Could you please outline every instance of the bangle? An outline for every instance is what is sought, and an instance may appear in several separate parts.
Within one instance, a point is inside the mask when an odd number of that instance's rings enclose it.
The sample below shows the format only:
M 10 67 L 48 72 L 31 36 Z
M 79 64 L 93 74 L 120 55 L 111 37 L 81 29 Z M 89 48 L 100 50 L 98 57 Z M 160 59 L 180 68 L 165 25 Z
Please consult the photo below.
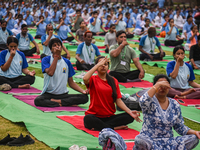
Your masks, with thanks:
M 151 87 L 154 88 L 157 93 L 157 88 L 155 86 Z
M 195 66 L 196 66 L 196 64 L 192 65 Z

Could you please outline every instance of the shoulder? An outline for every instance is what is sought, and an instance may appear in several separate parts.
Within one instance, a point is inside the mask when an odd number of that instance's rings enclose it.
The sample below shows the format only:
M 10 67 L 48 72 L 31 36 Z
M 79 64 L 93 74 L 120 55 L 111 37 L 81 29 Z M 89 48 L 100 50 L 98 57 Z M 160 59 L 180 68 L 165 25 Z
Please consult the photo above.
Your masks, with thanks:
M 141 40 L 145 40 L 147 37 L 147 35 L 146 35 L 142 37 L 141 36 Z
M 175 63 L 175 61 L 170 61 L 172 62 L 168 62 L 167 66 L 175 66 L 176 61 Z
M 62 59 L 66 62 L 68 66 L 72 64 L 71 63 L 67 58 L 62 57 Z
M 23 52 L 17 50 L 16 52 L 22 57 L 25 58 L 25 56 Z
M 84 42 L 80 44 L 79 43 L 78 48 L 82 48 L 84 44 Z
M 8 52 L 8 50 L 4 50 L 2 51 L 1 51 L 0 55 L 4 55 L 5 56 Z
M 91 44 L 95 49 L 99 49 L 98 48 L 95 44 L 91 43 Z
M 184 62 L 186 66 L 190 69 L 192 69 L 192 66 L 188 63 Z
M 50 60 L 51 56 L 47 56 L 43 58 L 42 59 L 42 64 L 45 63 L 50 62 Z
M 19 41 L 20 35 L 20 34 L 19 32 L 16 36 L 16 37 Z

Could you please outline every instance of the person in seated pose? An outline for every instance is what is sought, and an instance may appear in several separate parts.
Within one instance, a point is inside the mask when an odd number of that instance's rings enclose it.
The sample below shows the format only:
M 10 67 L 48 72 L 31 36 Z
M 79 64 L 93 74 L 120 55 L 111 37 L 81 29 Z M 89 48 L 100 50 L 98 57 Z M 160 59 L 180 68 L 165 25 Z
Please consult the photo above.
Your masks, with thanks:
M 7 84 L 10 88 L 8 89 L 15 88 L 30 88 L 30 85 L 34 83 L 35 79 L 34 74 L 35 76 L 35 71 L 32 71 L 32 72 L 27 69 L 28 65 L 24 53 L 21 52 L 17 50 L 18 45 L 18 41 L 16 38 L 12 37 L 8 37 L 7 42 L 8 49 L 4 50 L 0 53 L 0 85 Z M 25 76 L 23 75 L 22 74 L 22 73 L 26 75 Z
M 197 25 L 193 25 L 191 28 L 191 31 L 188 33 L 187 38 L 187 42 L 184 47 L 186 48 L 184 49 L 189 51 L 191 47 L 192 46 L 197 44 L 198 43 L 198 39 L 197 38 L 199 35 L 198 28 L 197 30 Z
M 0 50 L 3 50 L 8 48 L 7 45 L 7 39 L 8 37 L 13 35 L 13 33 L 8 29 L 7 28 L 7 21 L 3 20 L 1 21 L 0 36 Z
M 39 22 L 36 23 L 37 29 L 35 39 L 41 39 L 42 36 L 45 35 L 46 31 L 46 27 L 47 25 L 44 21 L 44 16 L 39 16 Z
M 18 17 L 18 18 L 15 22 L 14 29 L 11 30 L 15 36 L 16 35 L 19 33 L 21 33 L 21 25 L 23 24 L 27 24 L 26 21 L 23 20 L 23 17 L 21 13 Z
M 200 137 L 200 131 L 195 131 L 184 125 L 184 120 L 181 114 L 181 109 L 177 101 L 171 98 L 167 97 L 170 87 L 170 81 L 166 75 L 158 75 L 154 77 L 154 83 L 153 81 L 154 86 L 147 91 L 140 99 L 139 102 L 142 110 L 143 116 L 143 125 L 139 135 L 136 136 L 135 140 L 135 144 L 132 150 L 141 150 L 146 149 L 144 150 L 161 149 L 168 149 L 172 150 L 185 149 L 190 150 L 194 148 L 198 145 Z M 172 128 L 181 136 L 174 137 Z
M 84 40 L 86 41 L 78 45 L 78 47 L 76 53 L 76 60 L 77 58 L 76 64 L 77 70 L 90 70 L 94 65 L 95 54 L 96 56 L 100 56 L 100 53 L 96 45 L 92 44 L 92 39 L 93 35 L 91 31 L 86 31 L 84 34 Z
M 72 106 L 75 105 L 84 104 L 88 102 L 88 100 L 87 91 L 85 91 L 78 86 L 73 80 L 73 76 L 75 72 L 71 63 L 69 60 L 61 56 L 62 47 L 62 43 L 59 38 L 54 38 L 49 41 L 49 47 L 51 50 L 52 54 L 49 56 L 44 57 L 42 60 L 42 71 L 44 75 L 44 86 L 41 95 L 35 98 L 34 102 L 36 106 L 47 107 Z M 67 83 L 73 89 L 81 93 L 83 94 L 68 94 Z
M 139 49 L 141 52 L 141 53 L 139 57 L 140 60 L 152 61 L 153 60 L 162 60 L 165 55 L 165 52 L 162 50 L 161 45 L 157 37 L 155 37 L 156 35 L 156 29 L 154 27 L 150 27 L 148 30 L 148 35 L 144 36 L 140 39 L 139 48 Z M 161 53 L 154 54 L 155 46 L 157 46 L 160 52 Z
M 68 25 L 65 25 L 64 21 L 61 17 L 59 20 L 59 26 L 58 24 L 56 28 L 58 32 L 58 36 L 59 36 L 61 40 L 66 40 L 70 42 L 75 39 L 76 41 L 80 42 L 73 34 L 70 29 Z M 68 37 L 68 32 L 71 36 L 72 37 Z
M 131 123 L 135 120 L 139 122 L 141 122 L 140 117 L 139 119 L 140 113 L 137 111 L 133 111 L 128 108 L 123 102 L 121 99 L 121 95 L 119 86 L 118 81 L 114 78 L 107 74 L 107 72 L 109 68 L 109 62 L 107 57 L 101 56 L 96 59 L 95 63 L 96 65 L 84 75 L 83 80 L 87 88 L 89 89 L 90 93 L 90 103 L 89 108 L 85 113 L 84 122 L 84 126 L 89 129 L 92 130 L 96 130 L 100 131 L 104 128 L 111 128 L 116 130 L 119 129 L 126 129 L 128 128 L 127 124 Z M 115 104 L 123 110 L 126 112 L 124 113 L 115 115 L 114 113 L 116 112 Z M 97 75 L 92 76 L 95 71 L 97 71 Z
M 77 38 L 80 42 L 84 42 L 84 34 L 87 30 L 87 29 L 86 25 L 84 21 L 80 22 L 80 30 L 79 28 L 76 32 L 76 40 Z
M 29 10 L 27 10 L 26 13 L 26 15 L 24 15 L 24 19 L 26 22 L 28 27 L 30 27 L 35 26 L 36 22 L 34 20 L 33 16 L 31 15 Z
M 199 99 L 200 97 L 200 85 L 195 82 L 194 83 L 195 78 L 193 70 L 191 65 L 187 63 L 186 64 L 183 60 L 185 56 L 185 51 L 183 46 L 176 46 L 173 51 L 173 55 L 175 60 L 172 61 L 167 64 L 166 72 L 169 77 L 170 81 L 171 89 L 169 89 L 169 91 L 168 96 L 174 98 L 180 98 L 195 99 Z M 190 86 L 192 87 L 194 88 L 190 88 Z
M 99 16 L 98 15 L 97 11 L 94 11 L 93 14 L 93 16 L 90 20 L 90 24 L 89 29 L 93 34 L 94 35 L 105 35 L 108 30 L 107 30 L 103 27 L 103 23 L 101 19 L 97 17 Z M 101 29 L 105 32 L 100 32 L 100 30 Z
M 177 27 L 175 27 L 174 20 L 175 19 L 169 19 L 169 24 L 165 29 L 166 32 L 165 43 L 166 46 L 174 46 L 181 45 L 183 42 L 183 37 L 182 39 L 179 35 L 179 32 Z M 177 42 L 176 38 L 179 39 Z
M 110 29 L 108 33 L 106 33 L 105 38 L 104 44 L 106 47 L 105 52 L 108 53 L 109 53 L 109 49 L 111 45 L 113 45 L 117 44 L 116 37 L 116 28 L 115 24 L 111 24 L 110 27 Z
M 61 41 L 62 42 L 62 41 L 59 36 L 53 34 L 53 26 L 50 24 L 49 23 L 46 27 L 46 30 L 47 34 L 43 35 L 41 38 L 41 42 L 43 46 L 43 54 L 41 54 L 41 59 L 46 56 L 47 56 L 51 55 L 51 51 L 48 46 L 49 42 L 52 38 L 59 38 Z M 66 53 L 67 54 L 61 55 L 64 57 L 70 59 L 70 55 L 68 51 L 64 45 L 62 44 L 62 47 Z
M 22 30 L 22 32 L 16 35 L 16 37 L 18 40 L 18 49 L 26 55 L 24 56 L 33 56 L 33 54 L 37 52 L 38 56 L 40 53 L 39 47 L 38 45 L 34 40 L 31 34 L 27 33 L 28 31 L 28 26 L 26 24 L 22 24 L 21 28 Z M 36 46 L 30 49 L 30 42 L 31 42 Z
M 109 51 L 111 63 L 111 66 L 109 74 L 114 77 L 120 82 L 128 82 L 138 78 L 141 79 L 144 77 L 144 71 L 138 59 L 137 58 L 135 51 L 130 47 L 127 41 L 126 34 L 126 32 L 121 30 L 116 33 L 116 36 L 117 44 L 110 46 Z M 134 63 L 138 70 L 130 71 L 130 65 L 132 59 Z
M 198 43 L 192 46 L 191 45 L 189 57 L 191 65 L 192 65 L 194 69 L 200 69 L 200 34 L 197 38 Z
M 106 30 L 110 29 L 110 27 L 113 23 L 114 25 L 114 23 L 111 18 L 111 15 L 109 14 L 108 13 L 107 18 L 105 22 L 105 28 Z
M 83 20 L 84 21 L 82 17 L 81 16 L 81 10 L 79 9 L 77 10 L 76 11 L 76 18 L 73 23 L 74 23 L 72 30 L 72 32 L 76 32 L 79 28 L 80 30 L 80 24 Z

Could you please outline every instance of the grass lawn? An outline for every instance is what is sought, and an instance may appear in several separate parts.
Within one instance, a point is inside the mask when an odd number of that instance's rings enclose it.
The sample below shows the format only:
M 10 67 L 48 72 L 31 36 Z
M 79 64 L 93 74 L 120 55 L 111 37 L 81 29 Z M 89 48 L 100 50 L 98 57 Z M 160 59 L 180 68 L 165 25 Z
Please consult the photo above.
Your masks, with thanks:
M 1 127 L 0 134 L 0 139 L 4 138 L 9 133 L 13 138 L 13 136 L 18 137 L 20 134 L 21 133 L 24 135 L 30 134 L 23 123 L 14 123 L 0 116 L 0 129 Z M 32 136 L 31 137 L 35 140 L 35 144 L 30 145 L 21 147 L 17 147 L 1 146 L 0 149 L 11 150 L 15 149 L 19 150 L 24 149 L 26 150 L 31 149 L 29 150 L 38 149 L 43 149 L 47 150 L 51 149 L 50 147 L 39 141 Z M 166 74 L 166 72 L 164 68 L 152 67 L 144 64 L 142 65 L 146 73 L 147 73 L 155 75 L 162 73 L 162 74 Z M 195 130 L 196 130 L 200 131 L 200 124 L 198 123 L 196 123 L 185 118 L 185 125 Z M 29 67 L 29 70 L 35 70 L 37 76 L 43 77 L 43 75 L 41 69 L 33 68 L 34 67 Z M 195 81 L 200 84 L 200 76 L 198 75 L 196 75 L 196 79 Z M 75 52 L 72 52 L 70 51 L 71 58 L 74 58 L 75 56 Z M 129 44 L 133 47 L 139 46 L 135 44 L 134 44 Z M 167 55 L 172 55 L 172 52 L 166 52 Z M 82 88 L 86 89 L 84 85 L 79 84 Z M 130 65 L 132 66 L 130 67 L 135 68 L 135 65 L 133 64 Z M 42 48 L 42 47 L 40 43 L 39 46 L 41 50 Z M 188 55 L 187 56 L 188 58 Z

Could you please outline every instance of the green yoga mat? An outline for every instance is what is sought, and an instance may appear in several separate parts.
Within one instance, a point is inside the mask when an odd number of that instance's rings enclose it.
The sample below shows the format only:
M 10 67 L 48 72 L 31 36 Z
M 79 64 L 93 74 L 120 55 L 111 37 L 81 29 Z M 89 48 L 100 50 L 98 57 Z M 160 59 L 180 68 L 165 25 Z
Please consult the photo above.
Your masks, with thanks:
M 38 62 L 35 64 L 28 64 L 29 68 L 30 67 L 41 69 L 41 64 L 42 63 Z

